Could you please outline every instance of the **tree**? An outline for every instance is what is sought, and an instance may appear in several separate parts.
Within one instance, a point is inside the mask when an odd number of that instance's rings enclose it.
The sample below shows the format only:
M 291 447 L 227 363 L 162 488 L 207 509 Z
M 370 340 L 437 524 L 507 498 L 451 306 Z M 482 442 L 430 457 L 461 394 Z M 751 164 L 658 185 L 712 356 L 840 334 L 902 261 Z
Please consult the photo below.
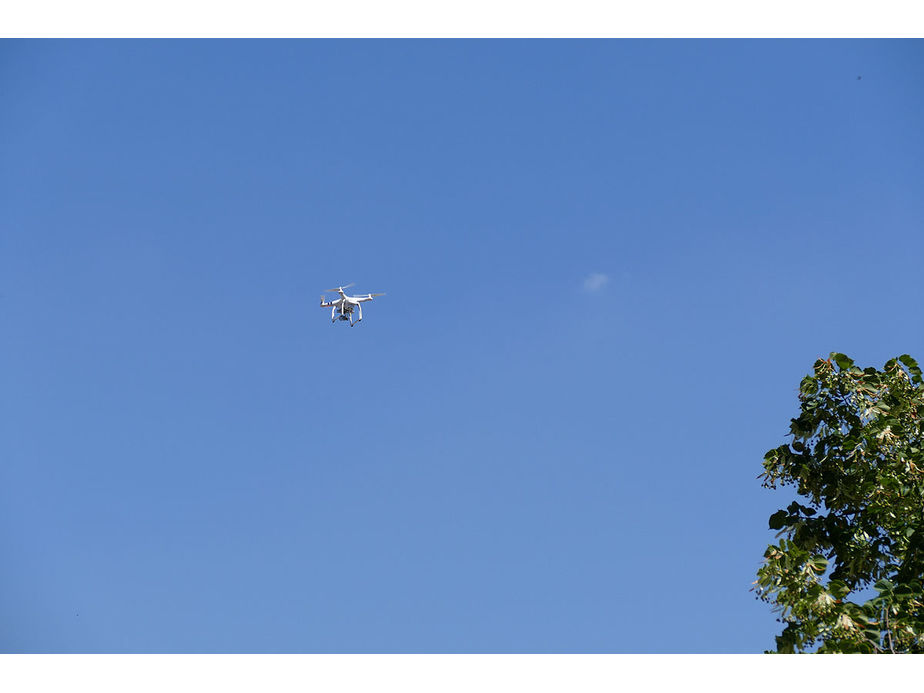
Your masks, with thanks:
M 762 477 L 764 487 L 793 486 L 800 499 L 770 516 L 769 527 L 777 531 L 778 542 L 767 547 L 755 584 L 758 597 L 772 605 L 785 627 L 776 638 L 777 652 L 924 653 L 924 441 L 924 382 L 918 363 L 907 354 L 887 362 L 882 371 L 872 368 L 860 369 L 844 354 L 832 353 L 829 359 L 819 359 L 800 385 L 801 412 L 791 423 L 791 442 L 766 452 Z

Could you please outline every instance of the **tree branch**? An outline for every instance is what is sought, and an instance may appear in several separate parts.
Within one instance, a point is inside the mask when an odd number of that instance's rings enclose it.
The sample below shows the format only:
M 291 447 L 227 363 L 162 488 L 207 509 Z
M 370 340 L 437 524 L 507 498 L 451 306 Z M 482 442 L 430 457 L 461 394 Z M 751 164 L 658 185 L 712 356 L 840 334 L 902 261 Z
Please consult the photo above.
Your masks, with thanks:
M 889 609 L 888 606 L 885 606 L 884 611 L 884 622 L 886 629 L 886 634 L 888 639 L 889 649 L 892 654 L 896 654 L 893 643 L 892 638 L 890 626 L 888 620 L 888 613 Z

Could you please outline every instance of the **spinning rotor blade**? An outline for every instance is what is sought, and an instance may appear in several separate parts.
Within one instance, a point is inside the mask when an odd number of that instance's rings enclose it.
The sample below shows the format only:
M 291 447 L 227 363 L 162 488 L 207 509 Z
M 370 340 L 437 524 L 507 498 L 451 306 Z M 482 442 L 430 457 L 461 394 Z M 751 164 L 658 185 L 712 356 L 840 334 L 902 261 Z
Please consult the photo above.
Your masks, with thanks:
M 335 288 L 333 288 L 326 291 L 334 292 L 337 292 L 343 289 L 346 289 L 351 287 L 355 285 L 355 282 L 354 282 L 349 283 L 349 284 Z
M 374 297 L 386 295 L 384 292 L 382 293 L 371 293 L 368 295 Z

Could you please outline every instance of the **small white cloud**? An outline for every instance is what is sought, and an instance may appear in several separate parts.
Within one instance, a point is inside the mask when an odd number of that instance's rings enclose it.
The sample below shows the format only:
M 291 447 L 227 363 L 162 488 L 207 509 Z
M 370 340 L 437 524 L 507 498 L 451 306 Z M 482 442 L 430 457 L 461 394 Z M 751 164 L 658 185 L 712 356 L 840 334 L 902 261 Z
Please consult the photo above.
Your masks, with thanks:
M 584 288 L 587 292 L 596 292 L 602 289 L 609 281 L 609 276 L 602 273 L 592 273 L 585 279 L 583 284 Z

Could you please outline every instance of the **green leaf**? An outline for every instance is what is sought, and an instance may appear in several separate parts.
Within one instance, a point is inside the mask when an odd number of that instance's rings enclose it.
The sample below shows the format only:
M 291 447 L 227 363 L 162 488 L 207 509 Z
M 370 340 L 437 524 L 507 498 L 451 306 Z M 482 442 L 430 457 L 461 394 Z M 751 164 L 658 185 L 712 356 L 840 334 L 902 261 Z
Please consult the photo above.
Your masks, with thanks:
M 893 584 L 890 580 L 886 579 L 880 579 L 874 584 L 874 588 L 882 594 L 891 594 L 893 588 Z
M 819 555 L 815 555 L 810 558 L 810 563 L 812 567 L 815 571 L 820 573 L 825 571 L 828 565 L 828 560 L 823 556 Z
M 906 353 L 898 357 L 899 361 L 907 367 L 912 376 L 912 382 L 916 384 L 921 384 L 924 382 L 924 378 L 922 378 L 922 372 L 916 360 Z
M 808 374 L 801 382 L 800 391 L 807 396 L 811 396 L 817 393 L 818 389 L 818 384 L 816 379 Z
M 854 361 L 845 355 L 841 353 L 836 352 L 832 352 L 831 357 L 842 371 L 849 369 L 850 367 L 854 365 Z
M 839 600 L 844 598 L 850 591 L 844 582 L 840 580 L 833 580 L 828 584 L 828 589 L 834 598 Z
M 788 515 L 787 511 L 783 510 L 780 510 L 769 517 L 769 528 L 775 530 L 781 529 L 785 526 Z
M 803 413 L 798 417 L 791 420 L 790 431 L 794 437 L 806 439 L 811 438 L 815 431 L 818 421 L 814 418 Z

